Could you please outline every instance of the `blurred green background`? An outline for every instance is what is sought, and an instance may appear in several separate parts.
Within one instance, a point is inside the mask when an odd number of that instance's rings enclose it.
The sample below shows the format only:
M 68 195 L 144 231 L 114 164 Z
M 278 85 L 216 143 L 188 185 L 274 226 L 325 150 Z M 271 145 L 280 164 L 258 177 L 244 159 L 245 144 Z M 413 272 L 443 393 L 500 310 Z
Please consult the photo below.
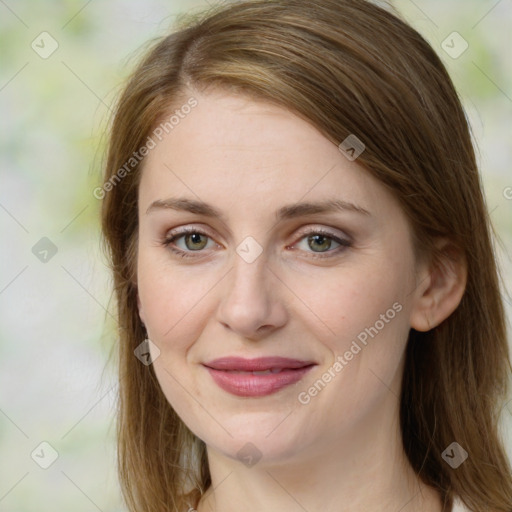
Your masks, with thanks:
M 0 90 L 1 122 L 0 155 L 0 224 L 2 236 L 0 259 L 0 511 L 122 511 L 116 474 L 113 411 L 116 389 L 114 372 L 106 364 L 114 339 L 109 275 L 99 247 L 99 203 L 91 192 L 99 184 L 104 132 L 113 100 L 131 69 L 141 46 L 170 30 L 178 14 L 209 7 L 205 0 L 93 1 L 52 0 L 47 2 L 0 0 Z M 511 0 L 396 1 L 392 3 L 432 44 L 446 64 L 459 91 L 473 129 L 488 204 L 501 245 L 497 246 L 505 282 L 510 286 L 512 273 L 512 146 L 511 141 L 512 93 L 511 37 L 512 7 Z M 512 401 L 503 408 L 503 434 L 512 458 Z M 512 318 L 512 301 L 506 296 L 508 319 Z M 469 46 L 460 56 L 456 54 L 465 40 Z M 454 30 L 463 37 L 452 44 Z

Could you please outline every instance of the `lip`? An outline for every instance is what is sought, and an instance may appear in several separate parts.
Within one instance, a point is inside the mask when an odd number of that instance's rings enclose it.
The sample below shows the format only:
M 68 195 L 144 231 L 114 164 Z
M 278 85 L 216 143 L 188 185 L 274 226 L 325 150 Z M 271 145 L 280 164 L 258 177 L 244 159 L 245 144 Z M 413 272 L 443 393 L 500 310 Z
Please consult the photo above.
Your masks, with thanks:
M 248 371 L 263 371 L 269 369 L 296 369 L 311 365 L 312 364 L 317 364 L 313 361 L 293 359 L 276 356 L 247 359 L 240 357 L 225 357 L 216 359 L 206 363 L 203 365 L 217 370 Z
M 220 388 L 234 395 L 244 397 L 253 397 L 266 396 L 274 393 L 301 380 L 316 364 L 315 362 L 279 357 L 266 357 L 254 359 L 247 359 L 236 357 L 225 357 L 203 364 L 207 369 L 215 382 Z M 249 372 L 273 370 L 280 372 L 256 375 Z

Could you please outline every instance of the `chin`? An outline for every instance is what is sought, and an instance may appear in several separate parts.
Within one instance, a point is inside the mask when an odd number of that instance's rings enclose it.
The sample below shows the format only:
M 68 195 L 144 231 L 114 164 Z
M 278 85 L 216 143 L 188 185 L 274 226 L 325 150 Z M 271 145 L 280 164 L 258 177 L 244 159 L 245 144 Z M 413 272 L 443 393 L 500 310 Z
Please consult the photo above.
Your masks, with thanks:
M 306 428 L 296 428 L 290 424 L 286 425 L 285 414 L 256 413 L 252 415 L 245 415 L 245 422 L 243 415 L 239 415 L 235 418 L 231 417 L 231 421 L 224 421 L 218 416 L 218 420 L 231 435 L 231 438 L 224 429 L 217 428 L 218 435 L 212 438 L 213 425 L 205 430 L 206 435 L 202 436 L 200 431 L 196 434 L 210 447 L 226 456 L 243 463 L 249 467 L 257 463 L 261 465 L 273 465 L 288 462 L 297 456 L 298 448 L 308 445 L 310 441 L 304 438 L 304 432 L 308 432 Z

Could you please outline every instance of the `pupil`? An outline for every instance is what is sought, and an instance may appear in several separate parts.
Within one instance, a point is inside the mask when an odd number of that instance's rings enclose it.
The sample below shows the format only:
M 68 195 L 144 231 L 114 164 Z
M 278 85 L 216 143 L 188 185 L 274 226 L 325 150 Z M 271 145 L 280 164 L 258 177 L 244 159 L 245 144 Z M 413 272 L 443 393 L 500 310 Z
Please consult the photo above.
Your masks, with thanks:
M 323 235 L 315 235 L 311 237 L 317 244 L 320 239 L 320 241 L 319 245 L 324 245 L 328 238 Z M 323 241 L 324 243 L 321 242 Z
M 188 236 L 189 240 L 191 241 L 192 245 L 201 244 L 201 235 L 198 233 L 193 233 L 189 235 Z

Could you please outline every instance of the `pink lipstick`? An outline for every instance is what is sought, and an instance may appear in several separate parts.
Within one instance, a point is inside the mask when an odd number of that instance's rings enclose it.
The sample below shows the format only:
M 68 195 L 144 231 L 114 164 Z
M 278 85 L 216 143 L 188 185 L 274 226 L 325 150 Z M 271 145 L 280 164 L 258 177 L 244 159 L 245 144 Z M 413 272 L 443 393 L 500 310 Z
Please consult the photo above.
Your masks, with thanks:
M 265 357 L 254 359 L 246 359 L 238 357 L 223 357 L 204 364 L 217 385 L 224 390 L 237 396 L 248 397 L 256 397 L 265 396 L 276 392 L 285 387 L 300 381 L 303 377 L 316 363 L 312 361 L 301 360 L 279 357 Z

